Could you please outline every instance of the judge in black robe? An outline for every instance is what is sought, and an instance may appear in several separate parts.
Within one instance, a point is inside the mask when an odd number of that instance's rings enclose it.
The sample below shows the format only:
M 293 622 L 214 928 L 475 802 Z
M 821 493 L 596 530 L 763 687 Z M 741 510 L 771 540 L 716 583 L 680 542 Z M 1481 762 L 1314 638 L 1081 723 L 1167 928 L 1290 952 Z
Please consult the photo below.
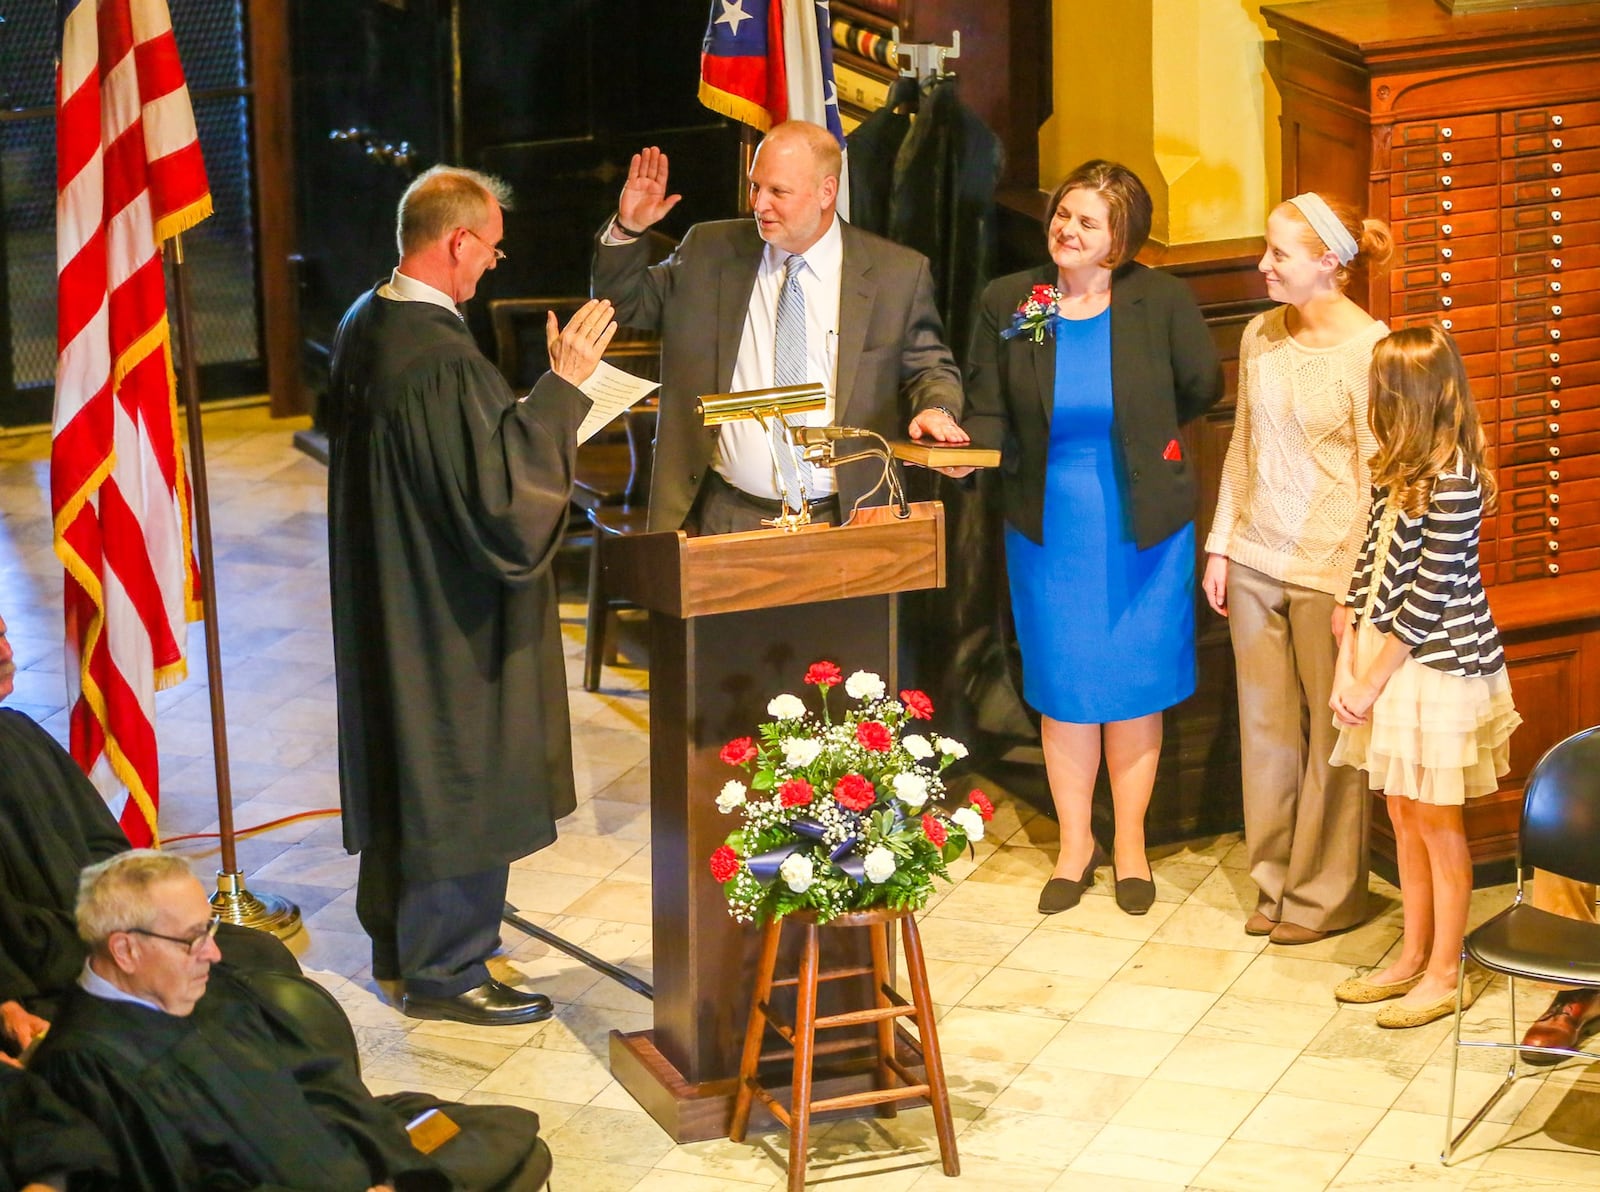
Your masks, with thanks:
M 401 202 L 402 259 L 389 282 L 359 297 L 336 333 L 326 411 L 330 438 L 329 525 L 341 788 L 346 847 L 361 854 L 356 910 L 373 943 L 373 975 L 404 982 L 406 1013 L 490 1024 L 548 1016 L 549 999 L 512 990 L 490 979 L 484 962 L 497 945 L 509 862 L 553 843 L 556 820 L 575 809 L 566 676 L 551 563 L 561 540 L 569 505 L 578 426 L 590 403 L 576 387 L 592 370 L 614 329 L 607 304 L 589 303 L 557 337 L 550 322 L 552 370 L 520 401 L 476 345 L 456 308 L 500 255 L 502 185 L 469 171 L 437 167 L 414 182 Z M 477 188 L 478 202 L 436 220 L 442 188 Z

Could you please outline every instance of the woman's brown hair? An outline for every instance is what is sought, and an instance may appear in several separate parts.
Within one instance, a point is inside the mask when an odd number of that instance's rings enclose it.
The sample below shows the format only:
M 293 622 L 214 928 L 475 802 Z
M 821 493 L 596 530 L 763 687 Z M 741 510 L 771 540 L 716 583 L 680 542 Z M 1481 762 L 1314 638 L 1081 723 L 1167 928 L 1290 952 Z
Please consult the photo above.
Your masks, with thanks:
M 1122 164 L 1095 158 L 1078 166 L 1055 188 L 1047 208 L 1047 222 L 1053 218 L 1066 195 L 1073 190 L 1088 190 L 1099 194 L 1107 206 L 1111 251 L 1104 265 L 1112 270 L 1133 259 L 1148 240 L 1153 214 L 1153 202 L 1141 179 Z
M 1436 324 L 1430 323 L 1394 331 L 1375 346 L 1369 373 L 1368 421 L 1379 445 L 1370 462 L 1372 484 L 1388 488 L 1409 516 L 1421 517 L 1431 500 L 1435 479 L 1443 472 L 1456 469 L 1458 455 L 1462 466 L 1476 471 L 1486 511 L 1493 503 L 1497 487 L 1488 455 L 1487 445 L 1461 356 L 1451 336 Z

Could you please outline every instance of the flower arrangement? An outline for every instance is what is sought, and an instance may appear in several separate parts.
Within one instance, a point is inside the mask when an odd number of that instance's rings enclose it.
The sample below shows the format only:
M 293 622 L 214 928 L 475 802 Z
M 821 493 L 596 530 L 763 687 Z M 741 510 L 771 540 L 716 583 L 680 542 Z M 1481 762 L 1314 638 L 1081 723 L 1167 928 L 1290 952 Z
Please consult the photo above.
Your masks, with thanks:
M 1033 286 L 1029 294 L 1014 312 L 1010 326 L 1001 331 L 1001 338 L 1009 340 L 1025 333 L 1037 344 L 1041 344 L 1047 334 L 1053 334 L 1053 320 L 1058 314 L 1058 306 L 1061 296 L 1060 290 L 1055 286 L 1042 284 Z
M 932 720 L 933 704 L 924 692 L 909 689 L 892 698 L 879 675 L 860 670 L 845 678 L 837 664 L 820 660 L 809 667 L 803 681 L 820 695 L 820 711 L 813 713 L 799 695 L 776 695 L 766 707 L 772 720 L 760 727 L 758 736 L 730 740 L 719 753 L 723 763 L 745 772 L 749 780 L 729 779 L 715 798 L 720 812 L 740 815 L 741 823 L 709 857 L 711 875 L 723 885 L 732 917 L 742 922 L 763 922 L 799 910 L 812 910 L 823 922 L 845 912 L 879 906 L 911 910 L 927 904 L 935 876 L 949 881 L 947 864 L 981 836 L 994 808 L 981 791 L 972 790 L 965 805 L 948 814 L 937 805 L 944 792 L 943 770 L 968 752 L 958 740 L 906 730 L 916 722 Z M 841 684 L 852 705 L 835 721 L 828 693 Z

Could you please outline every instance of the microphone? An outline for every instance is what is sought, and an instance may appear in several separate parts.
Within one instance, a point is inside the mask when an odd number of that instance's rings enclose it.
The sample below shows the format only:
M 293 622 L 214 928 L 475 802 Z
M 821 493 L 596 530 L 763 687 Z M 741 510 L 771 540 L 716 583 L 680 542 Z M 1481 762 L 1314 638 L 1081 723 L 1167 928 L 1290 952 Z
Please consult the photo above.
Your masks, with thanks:
M 799 446 L 812 446 L 845 439 L 865 437 L 871 436 L 873 432 L 853 427 L 792 425 L 787 428 L 790 441 Z

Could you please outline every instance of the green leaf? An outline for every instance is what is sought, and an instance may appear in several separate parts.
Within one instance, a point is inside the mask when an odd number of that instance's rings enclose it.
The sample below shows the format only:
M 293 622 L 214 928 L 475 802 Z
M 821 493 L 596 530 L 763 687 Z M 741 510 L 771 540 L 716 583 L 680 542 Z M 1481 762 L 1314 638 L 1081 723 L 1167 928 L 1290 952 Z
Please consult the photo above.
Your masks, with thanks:
M 751 788 L 758 790 L 771 790 L 775 786 L 776 774 L 774 768 L 765 768 L 758 771 L 751 780 Z

